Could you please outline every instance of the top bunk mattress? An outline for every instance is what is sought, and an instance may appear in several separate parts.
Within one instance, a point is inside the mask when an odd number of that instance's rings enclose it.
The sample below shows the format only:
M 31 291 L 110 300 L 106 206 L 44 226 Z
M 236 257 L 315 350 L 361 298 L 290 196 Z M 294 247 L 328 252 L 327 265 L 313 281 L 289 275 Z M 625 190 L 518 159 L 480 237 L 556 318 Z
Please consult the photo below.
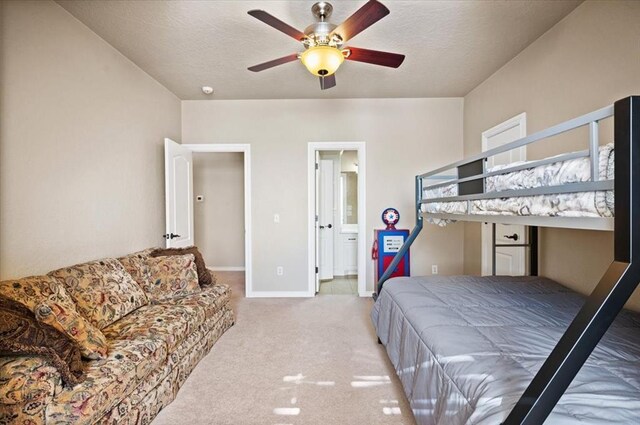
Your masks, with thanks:
M 533 378 L 584 302 L 584 298 L 548 279 L 536 277 L 479 277 L 467 276 L 449 277 L 431 276 L 392 279 L 386 282 L 371 314 L 378 336 L 384 345 L 404 388 L 418 424 L 460 424 L 495 425 L 503 421 Z M 621 424 L 640 423 L 640 315 L 624 310 L 608 331 L 552 412 L 546 424 Z
M 423 213 L 535 216 L 586 217 L 614 217 L 614 191 L 581 192 L 506 198 L 500 196 L 499 191 L 527 189 L 589 181 L 591 177 L 589 158 L 577 158 L 492 176 L 485 178 L 485 193 L 496 193 L 496 198 L 470 201 L 459 201 L 428 203 L 421 206 Z M 599 148 L 598 163 L 600 180 L 612 180 L 614 176 L 615 152 L 613 142 Z M 423 190 L 423 199 L 458 196 L 458 184 L 450 184 L 439 188 Z M 525 165 L 528 161 L 520 161 L 504 165 L 494 166 L 486 171 L 490 172 L 514 166 Z M 429 219 L 430 222 L 440 225 L 446 225 L 450 220 Z

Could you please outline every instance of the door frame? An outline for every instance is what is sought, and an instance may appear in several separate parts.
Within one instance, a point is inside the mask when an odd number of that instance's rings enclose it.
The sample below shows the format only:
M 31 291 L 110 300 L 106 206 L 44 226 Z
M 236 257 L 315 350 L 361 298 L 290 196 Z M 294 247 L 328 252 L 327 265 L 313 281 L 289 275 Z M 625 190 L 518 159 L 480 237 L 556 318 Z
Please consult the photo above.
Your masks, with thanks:
M 367 274 L 366 259 L 366 147 L 366 142 L 339 142 L 308 142 L 308 255 L 308 296 L 315 297 L 315 272 L 316 262 L 315 249 L 316 245 L 315 236 L 316 223 L 315 218 L 315 201 L 316 197 L 315 176 L 315 155 L 317 151 L 332 151 L 353 150 L 357 151 L 358 161 L 358 253 L 357 257 L 358 271 L 358 295 L 362 297 L 370 296 L 371 292 L 366 291 Z
M 527 133 L 526 124 L 526 112 L 523 112 L 483 132 L 481 136 L 483 152 L 487 150 L 488 141 L 491 137 L 509 130 L 517 126 L 520 126 L 520 131 L 519 138 L 526 137 Z M 491 224 L 481 223 L 481 275 L 486 276 L 492 274 L 492 237 Z M 519 148 L 521 152 L 521 156 L 526 159 L 526 145 Z M 526 266 L 526 257 L 525 264 Z
M 190 150 L 195 153 L 243 153 L 244 167 L 244 202 L 245 252 L 245 297 L 250 298 L 255 296 L 253 291 L 252 280 L 252 229 L 251 225 L 252 221 L 251 211 L 251 148 L 250 144 L 183 144 L 182 146 Z

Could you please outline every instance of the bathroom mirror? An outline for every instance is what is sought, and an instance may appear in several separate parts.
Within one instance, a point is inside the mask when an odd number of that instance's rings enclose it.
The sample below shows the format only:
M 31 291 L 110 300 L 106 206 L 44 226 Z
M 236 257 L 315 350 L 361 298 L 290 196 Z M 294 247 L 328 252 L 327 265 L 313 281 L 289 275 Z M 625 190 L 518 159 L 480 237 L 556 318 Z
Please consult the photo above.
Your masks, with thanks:
M 358 189 L 357 185 L 358 177 L 357 173 L 353 171 L 346 172 L 341 172 L 340 179 L 341 217 L 341 223 L 344 225 L 357 225 L 358 209 Z

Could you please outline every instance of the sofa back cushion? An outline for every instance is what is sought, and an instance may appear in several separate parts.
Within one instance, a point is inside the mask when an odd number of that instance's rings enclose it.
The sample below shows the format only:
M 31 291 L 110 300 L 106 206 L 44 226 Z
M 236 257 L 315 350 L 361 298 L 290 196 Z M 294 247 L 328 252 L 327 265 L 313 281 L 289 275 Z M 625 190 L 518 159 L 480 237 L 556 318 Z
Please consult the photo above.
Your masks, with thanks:
M 60 269 L 48 274 L 64 284 L 66 290 L 76 303 L 79 312 L 100 330 L 140 307 L 148 303 L 147 297 L 141 288 L 125 270 L 122 264 L 117 259 L 107 258 Z
M 60 283 L 50 276 L 33 276 L 20 279 L 0 282 L 0 296 L 18 302 L 33 312 L 37 320 L 51 326 L 62 333 L 75 342 L 84 357 L 91 359 L 101 359 L 106 357 L 108 349 L 107 341 L 103 333 L 78 313 L 75 303 Z
M 175 248 L 157 249 L 151 252 L 149 256 L 153 257 L 183 255 L 190 254 L 194 255 L 197 271 L 199 284 L 203 287 L 212 285 L 216 283 L 216 279 L 207 268 L 202 255 L 196 246 L 189 246 L 191 247 L 179 248 Z
M 144 287 L 145 291 L 152 302 L 158 302 L 199 292 L 201 291 L 198 281 L 198 274 L 193 254 L 178 256 L 149 257 L 145 263 L 149 267 L 150 279 Z
M 33 313 L 27 308 L 19 303 L 0 296 L 0 355 L 33 355 L 42 357 L 58 370 L 64 383 L 70 387 L 75 385 L 82 381 L 83 373 L 83 366 L 79 349 L 72 340 L 49 325 L 37 321 Z
M 125 269 L 139 285 L 143 289 L 151 282 L 151 273 L 147 262 L 150 252 L 158 248 L 152 248 L 152 249 L 136 252 L 123 257 L 118 258 L 118 261 L 122 264 Z

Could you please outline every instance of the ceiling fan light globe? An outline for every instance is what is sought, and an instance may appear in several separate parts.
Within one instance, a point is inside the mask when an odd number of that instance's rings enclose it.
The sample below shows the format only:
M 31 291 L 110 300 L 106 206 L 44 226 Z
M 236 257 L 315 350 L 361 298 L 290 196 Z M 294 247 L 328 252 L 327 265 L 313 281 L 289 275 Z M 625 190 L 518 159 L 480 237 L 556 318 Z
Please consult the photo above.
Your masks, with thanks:
M 344 60 L 344 57 L 342 51 L 334 47 L 328 46 L 314 46 L 304 51 L 300 56 L 301 61 L 305 66 L 309 72 L 316 76 L 328 76 L 334 74 Z

